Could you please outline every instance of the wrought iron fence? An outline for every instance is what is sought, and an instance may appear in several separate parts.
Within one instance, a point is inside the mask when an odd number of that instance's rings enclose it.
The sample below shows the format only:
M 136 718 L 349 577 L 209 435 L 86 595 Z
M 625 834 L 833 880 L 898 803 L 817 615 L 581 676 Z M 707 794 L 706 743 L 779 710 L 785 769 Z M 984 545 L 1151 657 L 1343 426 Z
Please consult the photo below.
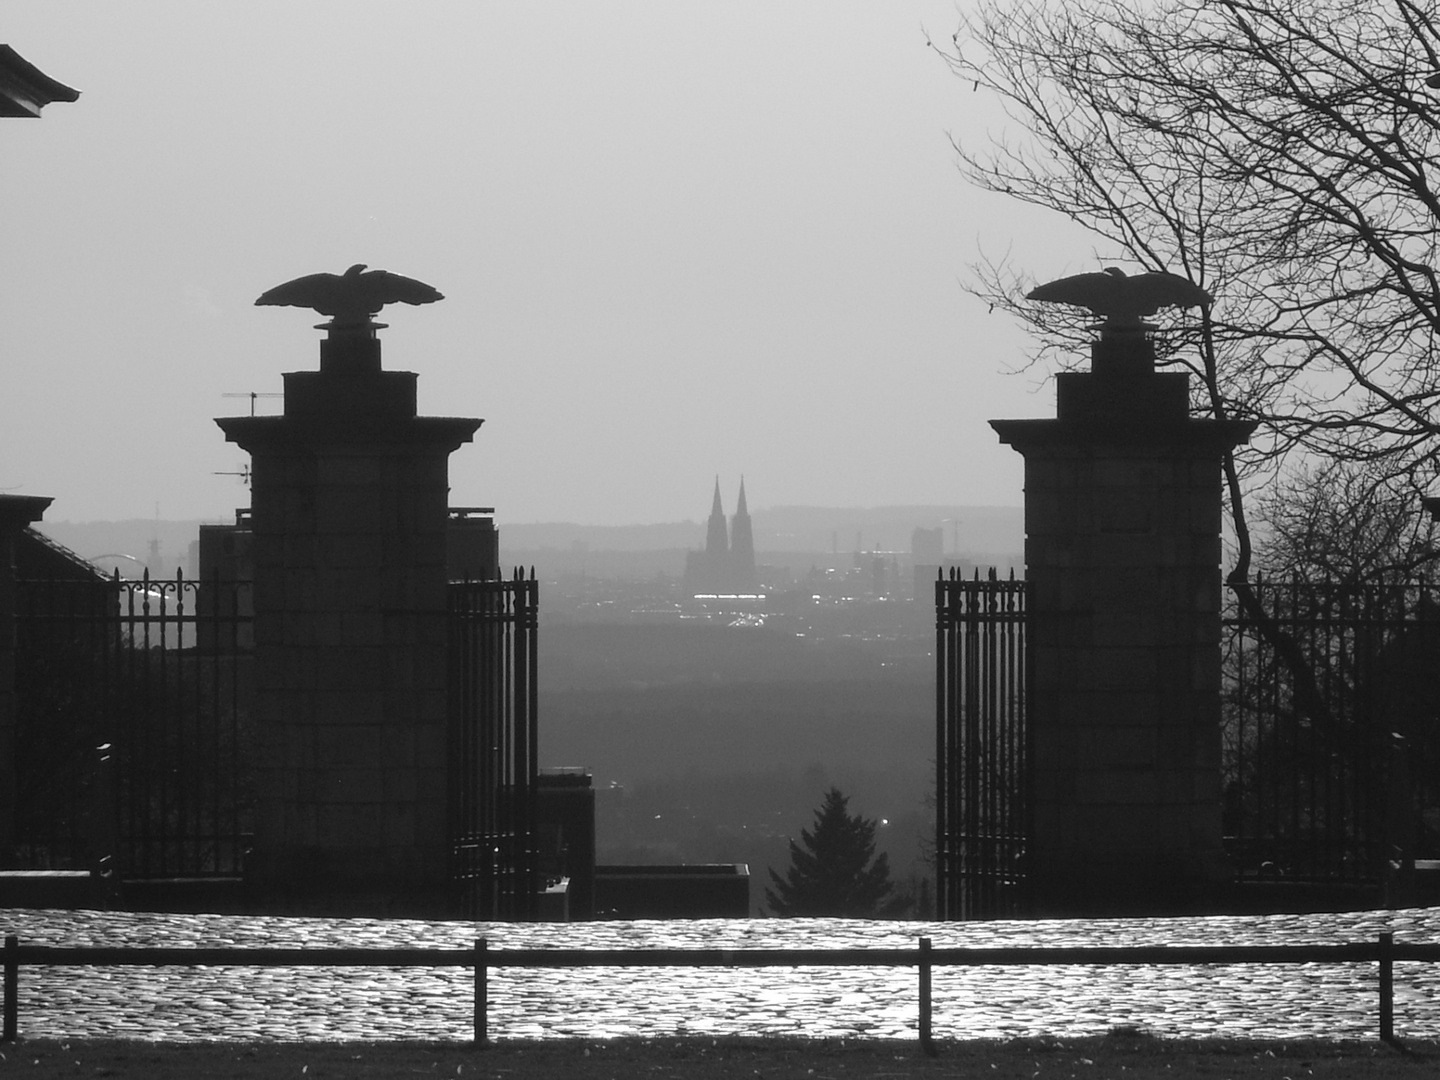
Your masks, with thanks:
M 1350 583 L 1260 580 L 1250 584 L 1248 605 L 1233 587 L 1223 622 L 1222 745 L 1223 821 L 1226 846 L 1242 881 L 1262 879 L 1374 887 L 1413 870 L 1416 859 L 1440 860 L 1440 596 L 1429 582 Z M 953 573 L 936 585 L 937 630 L 936 852 L 939 911 L 942 918 L 987 918 L 1019 913 L 1024 893 L 1023 853 L 1029 829 L 1026 594 L 1024 582 L 959 578 Z
M 999 580 L 992 569 L 987 579 L 963 579 L 954 571 L 936 583 L 937 636 L 936 843 L 937 901 L 941 919 L 995 918 L 1021 913 L 1023 905 L 1023 857 L 1030 826 L 1027 626 L 1026 582 L 1013 578 Z
M 1260 580 L 1249 586 L 1254 603 L 1242 603 L 1232 588 L 1225 635 L 1223 716 L 1224 822 L 1228 849 L 1243 877 L 1373 885 L 1417 857 L 1440 858 L 1440 637 L 1440 602 L 1427 582 L 1339 584 L 1330 582 Z
M 540 886 L 536 835 L 537 739 L 536 639 L 538 614 L 538 584 L 533 575 L 525 580 L 517 569 L 513 578 L 450 583 L 450 693 L 449 806 L 453 878 L 468 884 L 469 915 L 482 919 L 533 918 Z
M 44 869 L 92 869 L 127 879 L 235 875 L 241 872 L 253 805 L 249 745 L 250 672 L 248 582 L 149 577 L 139 579 L 101 578 L 17 582 L 16 594 L 16 812 L 14 850 L 3 855 L 13 865 Z

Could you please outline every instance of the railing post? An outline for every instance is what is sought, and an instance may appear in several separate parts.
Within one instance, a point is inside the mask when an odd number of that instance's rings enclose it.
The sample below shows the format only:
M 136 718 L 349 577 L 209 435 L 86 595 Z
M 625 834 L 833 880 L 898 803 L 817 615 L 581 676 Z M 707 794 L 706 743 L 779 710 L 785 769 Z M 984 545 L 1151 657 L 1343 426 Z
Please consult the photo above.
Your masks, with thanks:
M 473 1035 L 475 1046 L 480 1047 L 488 1045 L 488 961 L 487 956 L 488 942 L 484 937 L 476 939 L 474 949 L 474 1004 Z
M 919 961 L 919 1035 L 922 1048 L 927 1055 L 935 1055 L 932 1040 L 932 968 L 930 955 L 932 943 L 930 937 L 922 937 L 919 941 L 920 952 Z
M 1384 931 L 1379 934 L 1378 960 L 1379 964 L 1379 1035 L 1382 1040 L 1388 1042 L 1394 1042 L 1393 991 L 1393 931 Z
M 4 946 L 3 999 L 3 1035 L 0 1035 L 0 1041 L 11 1042 L 17 1040 L 18 1021 L 18 939 L 15 934 L 6 935 Z

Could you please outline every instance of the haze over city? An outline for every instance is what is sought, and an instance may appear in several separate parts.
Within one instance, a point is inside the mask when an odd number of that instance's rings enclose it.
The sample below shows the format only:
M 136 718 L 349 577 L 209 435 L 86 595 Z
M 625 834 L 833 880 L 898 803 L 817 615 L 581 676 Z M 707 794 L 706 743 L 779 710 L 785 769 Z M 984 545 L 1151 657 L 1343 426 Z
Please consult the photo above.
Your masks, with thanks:
M 573 521 L 599 525 L 703 519 L 716 472 L 724 477 L 727 506 L 743 473 L 754 506 L 1019 505 L 1021 459 L 997 442 L 989 418 L 1046 415 L 1051 401 L 1042 373 L 1009 374 L 1025 357 L 1026 339 L 963 290 L 967 265 L 983 255 L 1008 256 L 1040 277 L 1091 267 L 1079 233 L 965 187 L 949 139 L 983 140 L 1004 118 L 957 81 L 926 40 L 947 41 L 957 20 L 948 2 L 729 4 L 260 2 L 229 7 L 140 0 L 122 6 L 56 1 L 4 3 L 5 38 L 27 58 L 83 95 L 4 129 L 0 193 L 0 489 L 56 498 L 48 520 L 227 518 L 247 497 L 238 474 L 247 455 L 225 442 L 213 418 L 249 412 L 243 394 L 278 395 L 282 372 L 317 366 L 313 313 L 253 306 L 260 293 L 284 279 L 359 262 L 424 279 L 446 295 L 444 303 L 384 312 L 385 367 L 418 372 L 421 412 L 486 418 L 474 444 L 451 458 L 452 503 L 493 505 L 505 523 Z M 279 411 L 278 397 L 255 398 L 259 412 Z

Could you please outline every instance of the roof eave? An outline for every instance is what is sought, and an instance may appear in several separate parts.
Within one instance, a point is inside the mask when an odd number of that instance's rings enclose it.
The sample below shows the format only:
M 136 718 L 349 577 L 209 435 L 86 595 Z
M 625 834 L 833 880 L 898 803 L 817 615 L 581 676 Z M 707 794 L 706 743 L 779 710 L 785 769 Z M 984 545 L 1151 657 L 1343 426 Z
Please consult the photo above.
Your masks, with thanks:
M 46 75 L 22 57 L 10 45 L 0 44 L 0 116 L 30 118 L 38 118 L 44 106 L 56 101 L 73 102 L 80 96 L 78 91 Z

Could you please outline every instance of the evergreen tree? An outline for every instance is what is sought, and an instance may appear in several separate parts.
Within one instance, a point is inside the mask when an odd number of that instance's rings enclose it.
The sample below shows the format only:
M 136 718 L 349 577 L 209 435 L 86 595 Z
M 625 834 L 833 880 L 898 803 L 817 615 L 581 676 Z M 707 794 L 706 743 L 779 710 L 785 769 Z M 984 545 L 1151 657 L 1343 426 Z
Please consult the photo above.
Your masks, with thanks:
M 766 889 L 766 901 L 773 913 L 780 916 L 821 916 L 862 918 L 897 917 L 908 901 L 891 897 L 888 857 L 883 853 L 875 857 L 875 821 L 847 813 L 848 798 L 831 786 L 815 816 L 813 830 L 801 830 L 802 845 L 790 840 L 791 867 L 783 880 L 773 869 L 769 872 L 776 889 Z

